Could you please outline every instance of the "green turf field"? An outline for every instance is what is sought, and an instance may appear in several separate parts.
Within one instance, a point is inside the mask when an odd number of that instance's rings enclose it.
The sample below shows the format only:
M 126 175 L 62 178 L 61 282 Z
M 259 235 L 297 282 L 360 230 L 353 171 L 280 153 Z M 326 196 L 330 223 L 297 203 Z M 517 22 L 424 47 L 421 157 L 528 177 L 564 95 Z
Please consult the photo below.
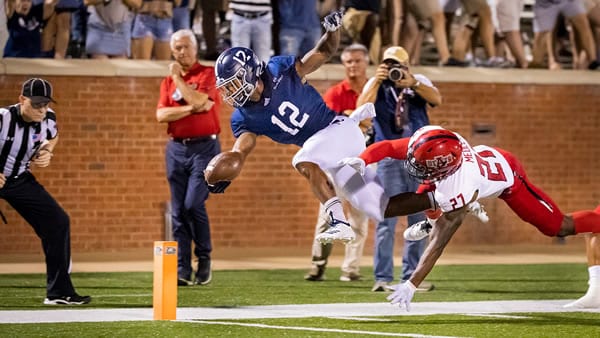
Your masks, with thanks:
M 493 315 L 471 315 L 453 314 L 417 316 L 373 316 L 367 312 L 359 318 L 331 318 L 323 317 L 287 318 L 220 320 L 191 320 L 183 322 L 157 321 L 142 321 L 87 323 L 0 324 L 0 337 L 21 337 L 42 336 L 65 337 L 203 337 L 207 336 L 248 337 L 321 337 L 382 335 L 411 336 L 512 337 L 600 337 L 600 312 L 554 312 Z M 206 286 L 183 287 L 178 289 L 178 307 L 212 307 L 216 309 L 261 305 L 346 303 L 368 303 L 385 302 L 386 293 L 370 292 L 373 281 L 371 269 L 363 268 L 364 281 L 355 282 L 338 282 L 339 269 L 330 268 L 327 272 L 329 279 L 323 282 L 307 282 L 302 279 L 305 270 L 240 270 L 214 271 L 212 283 Z M 587 288 L 587 270 L 585 264 L 541 264 L 537 265 L 443 265 L 435 267 L 428 280 L 436 285 L 435 291 L 415 294 L 414 302 L 529 300 L 558 300 L 575 299 L 583 295 Z M 80 294 L 91 294 L 94 301 L 89 305 L 73 307 L 68 309 L 129 308 L 152 308 L 152 273 L 79 273 L 72 276 Z M 52 310 L 66 308 L 42 305 L 45 288 L 44 275 L 22 274 L 18 275 L 0 275 L 0 311 L 15 310 Z

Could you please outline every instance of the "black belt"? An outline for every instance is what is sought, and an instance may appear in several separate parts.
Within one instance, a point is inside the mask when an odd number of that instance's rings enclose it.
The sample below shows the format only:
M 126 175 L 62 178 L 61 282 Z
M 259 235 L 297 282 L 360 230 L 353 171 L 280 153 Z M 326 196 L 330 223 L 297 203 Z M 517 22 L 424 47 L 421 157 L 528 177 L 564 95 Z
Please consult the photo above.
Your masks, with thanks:
M 266 15 L 270 13 L 270 11 L 257 12 L 243 11 L 237 10 L 233 10 L 233 13 L 236 15 L 241 16 L 248 19 L 253 19 L 261 17 Z
M 12 182 L 16 181 L 20 179 L 23 179 L 27 177 L 31 176 L 31 173 L 28 171 L 26 171 L 20 174 L 6 177 L 7 182 Z
M 214 135 L 203 136 L 188 138 L 172 138 L 173 141 L 176 142 L 184 144 L 184 145 L 196 143 L 200 143 L 216 139 L 216 135 L 212 134 Z

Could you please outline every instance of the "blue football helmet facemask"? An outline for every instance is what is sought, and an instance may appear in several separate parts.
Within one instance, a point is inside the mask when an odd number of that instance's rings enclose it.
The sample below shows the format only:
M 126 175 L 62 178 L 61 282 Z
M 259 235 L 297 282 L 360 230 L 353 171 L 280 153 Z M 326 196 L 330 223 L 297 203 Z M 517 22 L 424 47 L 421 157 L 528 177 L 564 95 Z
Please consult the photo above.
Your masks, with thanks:
M 255 90 L 258 80 L 264 69 L 264 65 L 257 57 L 252 50 L 242 47 L 233 47 L 223 52 L 216 61 L 215 68 L 216 82 L 217 88 L 222 96 L 224 101 L 235 107 L 242 107 L 247 101 Z

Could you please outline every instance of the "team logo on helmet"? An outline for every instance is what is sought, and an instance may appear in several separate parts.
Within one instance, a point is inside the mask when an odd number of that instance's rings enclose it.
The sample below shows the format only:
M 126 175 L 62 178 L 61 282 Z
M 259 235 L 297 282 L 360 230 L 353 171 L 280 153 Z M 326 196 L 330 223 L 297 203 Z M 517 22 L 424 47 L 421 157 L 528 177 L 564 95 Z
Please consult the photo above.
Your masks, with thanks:
M 453 154 L 448 154 L 446 155 L 438 155 L 431 159 L 428 159 L 425 161 L 427 168 L 434 169 L 441 169 L 445 168 L 451 164 L 454 161 L 455 157 Z

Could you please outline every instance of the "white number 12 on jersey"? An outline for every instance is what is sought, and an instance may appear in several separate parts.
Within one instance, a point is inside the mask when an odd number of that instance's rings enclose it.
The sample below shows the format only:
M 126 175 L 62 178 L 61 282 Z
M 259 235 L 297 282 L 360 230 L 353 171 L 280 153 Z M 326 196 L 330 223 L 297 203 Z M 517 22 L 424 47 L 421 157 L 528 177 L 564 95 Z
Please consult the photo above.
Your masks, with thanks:
M 273 114 L 271 117 L 271 122 L 279 127 L 286 132 L 292 135 L 296 135 L 299 131 L 304 125 L 308 119 L 309 115 L 303 112 L 300 120 L 300 111 L 294 104 L 288 101 L 283 101 L 278 108 L 278 114 L 285 118 L 288 114 L 288 119 L 290 126 Z

